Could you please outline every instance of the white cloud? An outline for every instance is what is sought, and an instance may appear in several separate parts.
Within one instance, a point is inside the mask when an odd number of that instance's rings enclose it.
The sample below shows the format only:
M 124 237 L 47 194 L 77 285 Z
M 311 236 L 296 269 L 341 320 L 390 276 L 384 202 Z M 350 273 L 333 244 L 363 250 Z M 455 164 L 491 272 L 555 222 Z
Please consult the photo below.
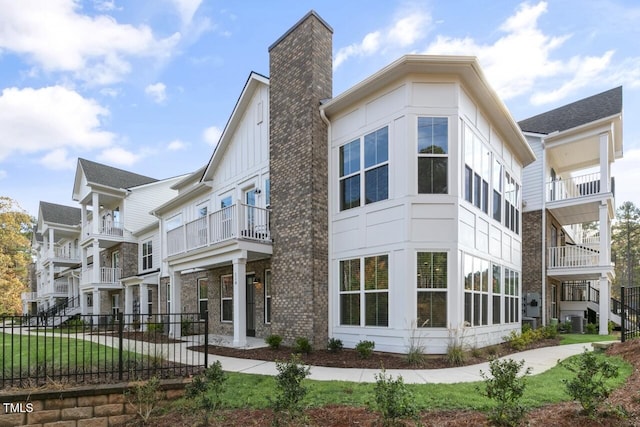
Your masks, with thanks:
M 117 8 L 115 5 L 115 1 L 113 0 L 95 0 L 93 1 L 94 5 L 94 9 L 101 12 L 105 12 L 115 10 L 120 10 L 123 8 Z
M 178 12 L 180 18 L 183 25 L 187 26 L 191 23 L 196 12 L 203 0 L 170 0 L 170 3 L 172 3 Z
M 102 151 L 97 157 L 100 161 L 107 163 L 120 165 L 127 166 L 131 166 L 140 160 L 143 156 L 140 154 L 136 154 L 121 147 L 115 147 L 109 148 Z
M 334 70 L 346 61 L 352 57 L 361 57 L 370 56 L 382 51 L 397 48 L 406 48 L 425 36 L 431 22 L 431 17 L 426 12 L 413 10 L 408 12 L 404 12 L 398 16 L 388 28 L 371 32 L 365 35 L 361 41 L 339 49 L 336 54 L 333 65 Z
M 177 151 L 182 150 L 187 148 L 188 144 L 178 139 L 172 141 L 167 145 L 167 149 L 170 151 Z
M 474 55 L 478 57 L 489 80 L 502 99 L 509 99 L 519 95 L 532 93 L 532 103 L 539 104 L 556 101 L 601 78 L 602 74 L 610 63 L 613 52 L 609 51 L 600 56 L 575 56 L 566 61 L 553 59 L 551 54 L 572 36 L 564 35 L 557 36 L 546 34 L 538 27 L 538 20 L 547 10 L 547 3 L 543 1 L 536 4 L 522 3 L 513 15 L 508 18 L 498 29 L 504 34 L 492 44 L 479 44 L 472 38 L 455 38 L 439 35 L 427 48 L 425 53 L 436 54 Z M 543 78 L 558 77 L 567 80 L 559 89 L 549 92 L 533 93 L 536 84 Z
M 163 103 L 166 99 L 166 87 L 164 83 L 159 82 L 157 83 L 148 85 L 145 89 L 145 93 L 152 98 L 155 102 L 159 104 Z
M 53 170 L 74 170 L 76 166 L 77 160 L 76 158 L 69 158 L 67 150 L 63 148 L 59 148 L 52 151 L 47 154 L 38 161 L 47 168 Z
M 109 111 L 94 100 L 85 98 L 76 92 L 61 86 L 52 86 L 39 89 L 27 88 L 5 88 L 0 95 L 0 161 L 14 153 L 25 153 L 48 152 L 63 148 L 84 150 L 109 146 L 115 138 L 115 134 L 102 129 L 102 119 L 109 115 Z
M 33 64 L 49 72 L 70 72 L 76 78 L 93 85 L 107 85 L 121 80 L 132 69 L 128 59 L 135 57 L 152 57 L 163 59 L 169 56 L 180 38 L 180 34 L 176 33 L 166 39 L 156 39 L 148 25 L 135 26 L 127 24 L 120 24 L 111 16 L 101 15 L 93 17 L 81 14 L 81 3 L 71 0 L 40 1 L 36 0 L 22 0 L 18 2 L 11 0 L 0 0 L 0 49 L 27 57 Z M 37 11 L 39 13 L 28 13 L 24 11 Z M 104 8 L 109 3 L 103 3 Z
M 108 88 L 102 88 L 99 92 L 101 95 L 106 96 L 113 98 L 115 98 L 119 95 L 121 91 L 119 89 L 106 87 Z
M 7 172 L 4 170 L 0 170 L 0 180 L 1 180 L 7 177 Z
M 216 147 L 222 134 L 222 130 L 216 126 L 212 126 L 207 128 L 203 132 L 203 138 L 207 143 L 213 147 Z

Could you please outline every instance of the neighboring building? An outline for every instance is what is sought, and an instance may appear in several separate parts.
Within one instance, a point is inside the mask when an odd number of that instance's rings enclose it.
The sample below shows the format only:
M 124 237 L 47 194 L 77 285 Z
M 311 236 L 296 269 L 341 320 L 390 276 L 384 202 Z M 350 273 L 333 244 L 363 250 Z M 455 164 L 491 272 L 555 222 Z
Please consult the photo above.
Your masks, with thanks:
M 520 126 L 537 157 L 536 161 L 524 169 L 523 201 L 524 207 L 523 219 L 524 237 L 523 269 L 524 315 L 536 319 L 538 324 L 549 324 L 552 318 L 563 322 L 575 316 L 599 325 L 600 334 L 607 334 L 608 320 L 620 321 L 618 316 L 611 313 L 611 282 L 615 273 L 611 258 L 611 221 L 615 218 L 614 182 L 611 172 L 612 163 L 623 155 L 622 124 L 622 88 L 618 87 L 519 122 Z M 593 226 L 584 228 L 587 223 Z
M 124 309 L 123 282 L 130 286 L 147 286 L 147 294 L 138 298 L 148 297 L 149 286 L 157 294 L 158 273 L 153 271 L 155 265 L 139 262 L 139 252 L 142 257 L 144 248 L 139 248 L 139 238 L 143 239 L 142 245 L 152 250 L 154 237 L 158 234 L 153 228 L 158 220 L 149 213 L 150 208 L 166 201 L 175 195 L 171 187 L 180 177 L 162 180 L 151 178 L 79 158 L 74 181 L 73 199 L 81 204 L 80 260 L 82 267 L 81 280 L 79 288 L 81 313 L 100 316 L 116 315 Z
M 37 286 L 36 295 L 30 295 L 30 300 L 36 303 L 37 308 L 31 307 L 31 312 L 45 312 L 62 304 L 74 307 L 78 306 L 80 252 L 79 246 L 80 230 L 80 209 L 72 207 L 41 201 L 39 205 L 39 209 L 35 235 L 37 236 L 35 249 L 36 261 L 36 274 Z

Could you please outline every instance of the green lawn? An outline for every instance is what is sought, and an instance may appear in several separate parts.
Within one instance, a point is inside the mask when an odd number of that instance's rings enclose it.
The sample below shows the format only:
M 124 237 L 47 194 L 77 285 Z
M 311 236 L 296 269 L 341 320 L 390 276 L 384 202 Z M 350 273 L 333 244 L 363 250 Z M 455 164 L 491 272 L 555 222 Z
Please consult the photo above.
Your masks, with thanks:
M 11 371 L 24 373 L 35 372 L 36 368 L 40 370 L 47 369 L 59 370 L 73 369 L 83 371 L 93 368 L 98 368 L 111 370 L 112 365 L 118 366 L 119 356 L 118 349 L 101 344 L 94 343 L 90 341 L 49 334 L 45 336 L 28 335 L 13 335 L 0 333 L 0 367 L 4 369 L 5 375 L 9 376 Z M 144 356 L 125 351 L 123 355 L 123 360 L 140 360 Z
M 621 337 L 614 335 L 607 335 L 585 334 L 562 334 L 558 336 L 560 336 L 561 340 L 560 344 L 565 345 L 583 343 L 587 343 L 605 341 L 619 341 Z
M 407 386 L 413 393 L 420 410 L 452 410 L 461 409 L 484 410 L 492 406 L 492 403 L 478 392 L 478 388 L 483 386 L 482 381 L 472 383 L 444 384 L 408 384 Z M 321 381 L 305 380 L 304 383 L 308 390 L 305 402 L 309 407 L 318 407 L 328 405 L 366 406 L 375 400 L 374 393 L 374 384 L 358 383 L 339 381 Z M 269 406 L 268 396 L 273 396 L 275 385 L 275 377 L 268 376 L 234 373 L 229 372 L 223 399 L 225 408 L 265 408 Z M 565 392 L 564 385 L 561 380 L 570 377 L 571 373 L 561 366 L 556 366 L 548 371 L 528 378 L 524 401 L 527 406 L 534 407 L 571 400 Z M 620 375 L 608 383 L 616 388 L 623 384 L 632 371 L 632 366 L 617 357 L 611 359 L 620 369 Z M 191 409 L 191 402 L 183 399 L 176 403 L 175 409 L 182 408 Z M 602 353 L 598 357 L 607 357 Z

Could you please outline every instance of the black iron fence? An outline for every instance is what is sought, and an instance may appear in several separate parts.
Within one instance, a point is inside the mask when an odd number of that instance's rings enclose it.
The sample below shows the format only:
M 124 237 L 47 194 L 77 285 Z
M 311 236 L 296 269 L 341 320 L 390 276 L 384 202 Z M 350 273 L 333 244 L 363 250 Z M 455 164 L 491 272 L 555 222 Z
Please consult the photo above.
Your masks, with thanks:
M 188 376 L 198 372 L 208 364 L 208 319 L 200 319 L 199 313 L 179 313 L 175 314 L 154 314 L 149 316 L 136 314 L 100 315 L 77 315 L 70 318 L 63 314 L 56 314 L 27 317 L 3 317 L 0 333 L 2 347 L 0 351 L 1 387 L 11 387 L 38 386 L 50 381 L 65 383 L 96 383 L 112 381 L 128 381 L 148 378 L 155 376 L 162 378 L 174 378 Z
M 629 339 L 640 337 L 640 287 L 621 287 L 621 305 L 622 309 L 620 314 L 621 318 L 621 341 L 623 342 Z

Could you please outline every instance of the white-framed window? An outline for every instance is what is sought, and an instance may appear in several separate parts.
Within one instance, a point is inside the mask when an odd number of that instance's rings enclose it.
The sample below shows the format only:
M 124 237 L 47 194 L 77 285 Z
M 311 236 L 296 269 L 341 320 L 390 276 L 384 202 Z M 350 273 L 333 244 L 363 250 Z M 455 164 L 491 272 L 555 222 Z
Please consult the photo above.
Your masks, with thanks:
M 418 117 L 417 127 L 418 179 L 418 194 L 448 194 L 448 117 Z
M 489 307 L 489 279 L 490 275 L 489 266 L 490 264 L 488 260 L 482 259 L 465 253 L 463 263 L 465 298 L 464 310 L 465 316 L 465 321 L 472 326 L 477 326 L 488 325 Z
M 221 288 L 220 292 L 221 298 L 221 322 L 233 322 L 233 275 L 225 275 L 221 277 Z
M 196 206 L 196 213 L 198 218 L 206 217 L 208 213 L 208 206 L 209 200 L 207 200 L 200 203 Z
M 111 255 L 111 264 L 112 268 L 119 268 L 120 264 L 120 252 L 118 251 L 113 251 Z
M 120 295 L 119 293 L 115 293 L 113 294 L 112 295 L 112 314 L 117 317 L 120 312 Z
M 520 234 L 520 196 L 521 198 L 520 184 L 515 179 L 513 175 L 505 171 L 504 180 L 504 226 L 517 234 Z
M 389 310 L 388 297 L 389 293 L 388 268 L 388 255 L 378 255 L 368 257 L 345 260 L 340 261 L 340 321 L 342 325 L 387 327 L 389 319 Z
M 519 322 L 519 309 L 520 305 L 519 300 L 519 293 L 520 279 L 519 272 L 514 270 L 505 268 L 504 271 L 504 291 L 505 323 L 514 323 Z
M 199 317 L 202 321 L 207 318 L 208 308 L 208 286 L 209 282 L 207 278 L 198 278 L 197 281 L 199 309 Z
M 265 181 L 264 186 L 265 206 L 268 210 L 270 207 L 270 178 L 266 178 Z
M 147 270 L 153 268 L 153 249 L 152 240 L 148 240 L 142 244 L 142 270 Z
M 447 272 L 448 264 L 447 260 L 448 256 L 447 252 L 417 252 L 416 274 L 417 296 L 417 327 L 440 328 L 447 328 L 447 291 L 448 285 Z
M 488 147 L 479 138 L 467 124 L 464 129 L 465 165 L 464 190 L 465 200 L 472 204 L 485 213 L 489 215 L 489 192 L 491 177 L 492 154 Z
M 165 221 L 166 231 L 170 231 L 179 227 L 182 225 L 182 213 L 178 213 Z
M 502 221 L 502 205 L 503 183 L 503 166 L 498 160 L 494 158 L 493 167 L 493 208 L 492 213 L 493 219 L 501 223 Z
M 492 322 L 494 324 L 499 324 L 503 323 L 502 316 L 502 292 L 503 294 L 502 285 L 502 269 L 500 265 L 492 264 L 492 313 L 493 311 Z
M 271 270 L 265 270 L 264 275 L 264 291 L 265 311 L 264 316 L 265 324 L 271 324 L 272 306 L 272 300 L 271 277 Z
M 362 206 L 362 194 L 364 194 L 364 205 L 388 199 L 389 182 L 389 156 L 388 152 L 389 138 L 388 126 L 386 126 L 339 147 L 339 163 L 340 211 Z

